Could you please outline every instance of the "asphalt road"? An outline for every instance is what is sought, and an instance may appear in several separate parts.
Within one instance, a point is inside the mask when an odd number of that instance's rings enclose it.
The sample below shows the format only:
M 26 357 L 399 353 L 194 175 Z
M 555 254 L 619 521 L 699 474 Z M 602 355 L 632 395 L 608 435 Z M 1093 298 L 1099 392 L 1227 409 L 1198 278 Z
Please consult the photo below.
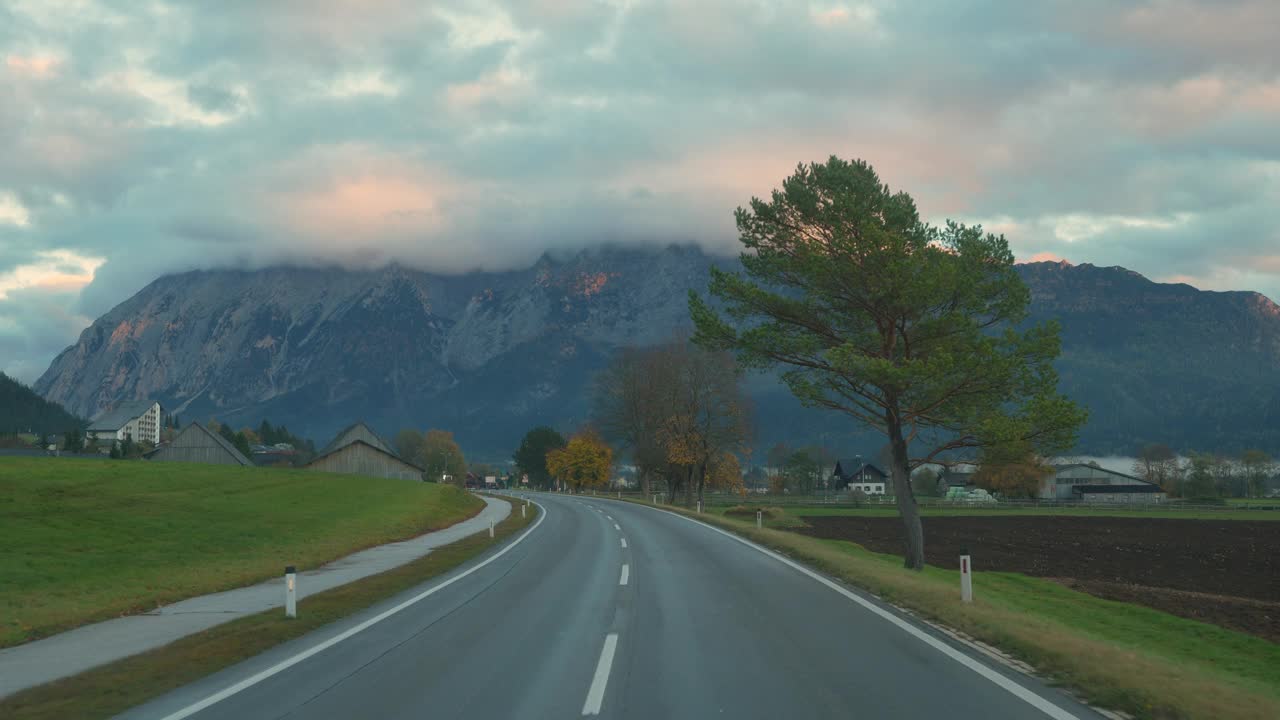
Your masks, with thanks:
M 456 571 L 358 615 L 180 689 L 124 715 L 129 718 L 333 718 L 566 718 L 597 714 L 605 718 L 926 718 L 1094 718 L 1098 715 L 1058 691 L 994 663 L 941 636 L 889 618 L 801 571 L 711 528 L 650 508 L 594 498 L 537 494 L 547 513 L 527 536 Z M 439 589 L 357 632 L 351 630 L 434 587 Z

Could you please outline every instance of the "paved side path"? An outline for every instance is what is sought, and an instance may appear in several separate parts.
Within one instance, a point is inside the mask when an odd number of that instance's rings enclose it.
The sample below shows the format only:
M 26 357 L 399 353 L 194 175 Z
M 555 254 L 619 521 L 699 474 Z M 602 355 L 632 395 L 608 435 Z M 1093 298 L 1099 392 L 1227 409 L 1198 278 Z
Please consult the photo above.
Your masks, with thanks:
M 284 605 L 284 582 L 282 577 L 251 586 L 184 600 L 141 615 L 128 616 L 88 625 L 23 645 L 0 650 L 0 697 L 68 676 L 157 647 L 237 618 Z M 402 565 L 428 554 L 431 550 L 488 529 L 490 522 L 499 523 L 510 514 L 512 506 L 504 500 L 482 497 L 487 505 L 477 516 L 449 527 L 408 540 L 360 551 L 316 569 L 299 573 L 297 591 L 302 613 L 305 609 L 302 598 Z

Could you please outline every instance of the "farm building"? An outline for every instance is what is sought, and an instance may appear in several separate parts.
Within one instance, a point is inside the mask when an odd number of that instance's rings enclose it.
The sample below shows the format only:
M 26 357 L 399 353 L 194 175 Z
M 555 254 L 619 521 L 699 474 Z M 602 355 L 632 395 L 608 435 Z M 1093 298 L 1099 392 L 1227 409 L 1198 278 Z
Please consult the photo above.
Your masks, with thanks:
M 171 442 L 145 455 L 146 459 L 153 461 L 181 462 L 246 466 L 252 464 L 235 446 L 223 437 L 197 422 L 192 422 Z
M 945 497 L 953 488 L 957 488 L 961 491 L 967 491 L 975 487 L 973 468 L 963 469 L 949 468 L 943 469 L 939 474 L 937 481 L 938 494 Z
M 1165 494 L 1158 486 L 1130 475 L 1092 465 L 1076 464 L 1052 465 L 1053 471 L 1042 483 L 1039 498 L 1047 500 L 1102 502 L 1157 502 L 1165 500 Z
M 146 400 L 123 402 L 111 410 L 101 414 L 90 423 L 86 436 L 101 441 L 121 441 L 130 436 L 134 441 L 158 444 L 160 440 L 161 418 L 161 407 L 158 402 Z
M 305 467 L 326 472 L 345 473 L 390 478 L 421 480 L 424 469 L 399 457 L 382 438 L 363 423 L 356 423 L 343 430 Z
M 842 459 L 837 462 L 833 471 L 833 477 L 836 487 L 846 486 L 850 491 L 860 491 L 869 495 L 884 495 L 888 478 L 887 474 L 872 464 L 861 462 L 855 459 Z
M 1122 503 L 1131 504 L 1151 502 L 1159 502 L 1165 500 L 1165 493 L 1159 486 L 1151 483 L 1142 482 L 1136 485 L 1080 485 L 1072 487 L 1073 499 L 1081 502 L 1092 503 Z

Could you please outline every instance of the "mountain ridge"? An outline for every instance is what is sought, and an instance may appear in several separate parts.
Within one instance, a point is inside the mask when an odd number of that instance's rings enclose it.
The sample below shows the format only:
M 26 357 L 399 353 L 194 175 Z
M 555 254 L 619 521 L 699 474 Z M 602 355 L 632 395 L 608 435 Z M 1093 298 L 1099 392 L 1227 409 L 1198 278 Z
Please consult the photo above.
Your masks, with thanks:
M 202 270 L 163 276 L 92 323 L 35 384 L 37 392 L 87 416 L 121 400 L 155 396 L 172 412 L 253 426 L 265 416 L 323 442 L 326 434 L 360 417 L 389 433 L 407 426 L 453 428 L 465 445 L 494 456 L 515 444 L 526 428 L 546 422 L 567 429 L 587 420 L 590 379 L 617 347 L 661 341 L 688 326 L 685 298 L 690 288 L 704 293 L 710 266 L 733 268 L 737 260 L 710 256 L 693 246 L 646 248 L 604 246 L 561 257 L 546 254 L 527 269 L 440 276 L 394 264 L 375 270 L 276 267 L 257 270 Z M 1245 291 L 1205 292 L 1186 285 L 1156 283 L 1126 268 L 1041 261 L 1017 266 L 1032 292 L 1032 318 L 1062 321 L 1064 354 L 1059 363 L 1065 392 L 1089 404 L 1094 415 L 1082 436 L 1081 452 L 1131 452 L 1138 443 L 1158 441 L 1195 449 L 1231 449 L 1268 440 L 1265 428 L 1280 426 L 1280 307 L 1261 294 Z M 801 407 L 769 377 L 750 380 L 758 410 L 761 440 L 820 441 L 839 449 L 870 448 L 868 436 L 841 418 Z

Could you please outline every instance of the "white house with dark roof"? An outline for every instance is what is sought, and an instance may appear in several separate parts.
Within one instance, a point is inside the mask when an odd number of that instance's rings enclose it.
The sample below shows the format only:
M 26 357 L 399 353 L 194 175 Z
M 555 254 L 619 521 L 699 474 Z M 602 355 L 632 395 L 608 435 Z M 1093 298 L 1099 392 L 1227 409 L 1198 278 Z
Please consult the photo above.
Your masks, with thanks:
M 832 474 L 836 487 L 846 487 L 850 492 L 858 491 L 870 495 L 885 495 L 888 481 L 888 475 L 873 464 L 862 462 L 858 459 L 839 459 L 836 464 Z
M 160 440 L 161 422 L 161 407 L 158 402 L 149 400 L 136 400 L 122 403 L 92 420 L 86 433 L 87 437 L 95 438 L 99 441 L 121 441 L 130 436 L 134 441 L 158 444 Z

